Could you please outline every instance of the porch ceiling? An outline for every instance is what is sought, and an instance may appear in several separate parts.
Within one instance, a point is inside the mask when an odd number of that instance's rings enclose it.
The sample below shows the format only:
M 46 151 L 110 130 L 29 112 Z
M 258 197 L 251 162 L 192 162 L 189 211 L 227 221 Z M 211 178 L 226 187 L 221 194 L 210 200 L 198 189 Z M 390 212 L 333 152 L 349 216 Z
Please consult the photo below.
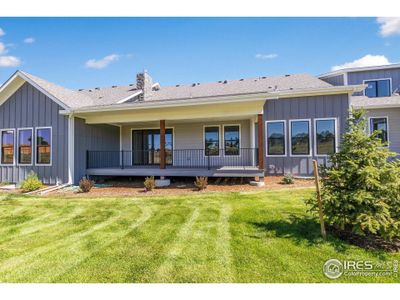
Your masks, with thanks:
M 206 119 L 213 120 L 246 119 L 262 112 L 265 99 L 251 101 L 227 103 L 217 103 L 213 104 L 172 107 L 145 109 L 138 109 L 101 112 L 88 112 L 76 114 L 76 116 L 85 119 L 87 124 L 116 123 L 114 124 L 126 123 L 149 122 L 156 122 L 160 120 L 187 122 L 193 122 L 194 119 L 202 120 Z

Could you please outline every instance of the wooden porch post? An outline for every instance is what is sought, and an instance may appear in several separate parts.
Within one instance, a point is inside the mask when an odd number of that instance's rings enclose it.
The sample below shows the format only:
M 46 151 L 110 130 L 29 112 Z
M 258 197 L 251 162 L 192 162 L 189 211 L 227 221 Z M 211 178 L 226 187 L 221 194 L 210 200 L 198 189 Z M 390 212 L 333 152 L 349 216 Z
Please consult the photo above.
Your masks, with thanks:
M 165 142 L 165 120 L 160 120 L 160 169 L 165 169 L 166 167 L 166 161 Z
M 265 145 L 264 137 L 263 114 L 258 114 L 257 118 L 258 126 L 258 154 L 259 170 L 264 170 L 264 143 Z

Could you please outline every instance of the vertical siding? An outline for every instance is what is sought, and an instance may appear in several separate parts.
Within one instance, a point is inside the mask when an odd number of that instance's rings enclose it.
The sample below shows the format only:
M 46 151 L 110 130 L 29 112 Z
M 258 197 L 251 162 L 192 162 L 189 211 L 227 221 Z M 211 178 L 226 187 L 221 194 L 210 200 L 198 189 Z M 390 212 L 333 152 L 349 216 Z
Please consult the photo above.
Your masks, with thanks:
M 0 166 L 0 171 L 1 181 L 18 182 L 22 181 L 31 170 L 37 173 L 40 179 L 47 184 L 64 183 L 68 181 L 68 157 L 67 152 L 68 134 L 67 117 L 59 114 L 59 112 L 62 108 L 55 102 L 26 82 L 4 103 L 0 107 L 0 129 L 6 128 L 15 129 L 16 143 L 17 141 L 17 128 L 27 127 L 52 126 L 52 166 L 36 166 L 35 163 L 36 156 L 33 150 L 33 166 Z M 15 159 L 17 163 L 17 144 L 15 144 Z M 36 138 L 34 129 L 34 140 Z
M 351 85 L 358 84 L 362 84 L 364 79 L 365 80 L 374 79 L 387 78 L 391 78 L 392 80 L 392 92 L 396 91 L 395 90 L 400 88 L 400 68 L 399 68 L 394 69 L 380 70 L 375 70 L 358 72 L 354 72 L 348 73 L 348 84 Z M 362 91 L 361 93 L 355 93 L 355 95 L 363 95 Z
M 343 86 L 344 84 L 344 75 L 342 74 L 338 75 L 325 78 L 319 78 L 322 80 L 332 85 L 337 86 Z
M 85 120 L 79 118 L 75 118 L 75 150 L 74 154 L 75 158 L 75 170 L 74 175 L 75 183 L 78 183 L 81 178 L 86 175 L 86 150 L 109 151 L 120 151 L 120 128 L 116 126 L 104 124 L 95 125 L 87 124 L 86 125 Z
M 314 118 L 322 118 L 333 117 L 337 118 L 339 133 L 341 136 L 345 131 L 345 126 L 348 114 L 349 104 L 348 94 L 342 95 L 332 95 L 324 96 L 302 97 L 285 99 L 271 100 L 267 100 L 264 107 L 264 121 L 279 120 L 286 120 L 286 136 L 287 148 L 289 147 L 289 120 L 294 119 L 311 119 L 311 126 L 310 130 L 311 138 L 311 157 L 290 157 L 290 149 L 287 149 L 287 157 L 271 157 L 267 156 L 265 160 L 265 166 L 266 174 L 278 174 L 291 173 L 297 175 L 308 176 L 313 174 L 312 165 L 312 160 L 316 159 L 321 163 L 328 163 L 326 157 L 315 157 L 314 148 Z

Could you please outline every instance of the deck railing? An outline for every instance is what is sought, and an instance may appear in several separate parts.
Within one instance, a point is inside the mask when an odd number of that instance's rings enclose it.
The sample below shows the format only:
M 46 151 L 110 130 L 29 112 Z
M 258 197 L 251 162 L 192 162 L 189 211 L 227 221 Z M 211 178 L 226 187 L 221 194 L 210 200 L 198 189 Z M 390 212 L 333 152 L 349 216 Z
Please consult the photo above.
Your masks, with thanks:
M 203 149 L 180 149 L 166 150 L 166 167 L 171 168 L 175 167 L 180 168 L 203 168 L 208 169 L 226 167 L 234 167 L 257 166 L 257 148 L 250 148 L 230 149 L 222 149 L 210 151 L 206 151 Z M 101 168 L 141 168 L 148 167 L 159 168 L 160 162 L 160 150 L 108 151 L 94 151 L 88 150 L 86 154 L 86 169 Z

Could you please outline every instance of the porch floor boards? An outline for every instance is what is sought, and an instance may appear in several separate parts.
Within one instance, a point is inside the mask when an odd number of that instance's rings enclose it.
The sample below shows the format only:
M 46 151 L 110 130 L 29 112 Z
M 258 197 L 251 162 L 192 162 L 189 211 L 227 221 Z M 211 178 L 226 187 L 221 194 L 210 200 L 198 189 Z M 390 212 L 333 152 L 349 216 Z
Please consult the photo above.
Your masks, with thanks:
M 177 177 L 181 176 L 183 177 L 187 176 L 192 177 L 196 176 L 219 177 L 255 177 L 264 176 L 264 173 L 256 167 L 249 166 L 235 167 L 228 167 L 224 167 L 207 169 L 205 168 L 189 168 L 167 167 L 166 169 L 162 169 L 155 167 L 127 167 L 123 169 L 119 168 L 95 168 L 86 170 L 87 175 L 102 176 L 168 176 Z

